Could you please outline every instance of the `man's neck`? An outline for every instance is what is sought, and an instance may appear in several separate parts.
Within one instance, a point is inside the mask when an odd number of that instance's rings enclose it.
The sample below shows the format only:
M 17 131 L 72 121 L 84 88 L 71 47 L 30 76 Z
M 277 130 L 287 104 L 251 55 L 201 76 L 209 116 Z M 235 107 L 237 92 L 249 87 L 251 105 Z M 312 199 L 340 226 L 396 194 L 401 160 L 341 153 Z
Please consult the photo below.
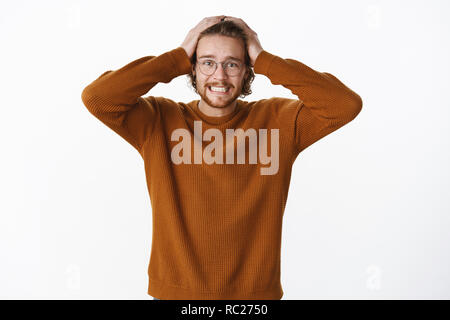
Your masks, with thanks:
M 231 113 L 235 110 L 237 104 L 237 100 L 234 101 L 231 105 L 224 107 L 212 107 L 202 100 L 200 100 L 198 104 L 198 108 L 201 112 L 207 116 L 212 117 L 220 117 L 225 116 Z

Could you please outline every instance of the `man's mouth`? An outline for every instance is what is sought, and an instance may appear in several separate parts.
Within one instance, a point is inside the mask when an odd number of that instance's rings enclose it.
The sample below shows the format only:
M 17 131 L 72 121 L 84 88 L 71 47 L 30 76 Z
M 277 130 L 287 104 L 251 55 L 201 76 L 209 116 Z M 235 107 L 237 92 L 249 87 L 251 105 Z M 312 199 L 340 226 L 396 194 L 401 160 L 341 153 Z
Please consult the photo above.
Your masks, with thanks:
M 208 86 L 208 90 L 212 93 L 221 95 L 220 94 L 224 95 L 229 93 L 230 91 L 230 87 L 218 86 L 220 87 L 212 86 Z

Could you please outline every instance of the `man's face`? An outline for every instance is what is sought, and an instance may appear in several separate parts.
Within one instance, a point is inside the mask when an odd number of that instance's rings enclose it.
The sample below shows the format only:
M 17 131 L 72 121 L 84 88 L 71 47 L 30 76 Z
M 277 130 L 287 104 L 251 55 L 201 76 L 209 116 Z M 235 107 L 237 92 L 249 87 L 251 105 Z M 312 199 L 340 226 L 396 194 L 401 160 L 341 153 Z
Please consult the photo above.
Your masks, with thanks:
M 244 80 L 248 73 L 245 64 L 245 52 L 244 44 L 242 40 L 220 35 L 205 36 L 198 41 L 197 46 L 197 62 L 195 68 L 192 72 L 196 77 L 197 90 L 202 100 L 212 107 L 221 108 L 227 107 L 237 99 L 241 93 Z M 223 69 L 219 62 L 238 62 L 242 68 L 237 75 L 229 76 Z M 218 63 L 215 72 L 209 76 L 202 73 L 199 66 L 200 62 L 205 60 L 213 60 Z M 209 86 L 226 86 L 230 87 L 229 91 L 225 93 L 211 91 Z M 239 59 L 238 61 L 230 59 L 229 56 Z M 213 57 L 202 57 L 206 55 L 210 55 Z

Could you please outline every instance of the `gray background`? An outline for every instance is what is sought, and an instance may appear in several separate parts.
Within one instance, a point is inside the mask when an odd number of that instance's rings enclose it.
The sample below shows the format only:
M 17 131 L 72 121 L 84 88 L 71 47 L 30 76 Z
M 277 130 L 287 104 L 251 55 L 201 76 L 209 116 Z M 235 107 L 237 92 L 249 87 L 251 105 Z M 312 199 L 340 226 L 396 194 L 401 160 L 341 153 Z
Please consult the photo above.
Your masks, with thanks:
M 316 70 L 333 74 L 363 98 L 363 109 L 355 120 L 304 150 L 295 161 L 283 225 L 282 264 L 283 299 L 413 299 L 450 298 L 449 197 L 449 92 L 449 1 L 257 1 L 195 2 L 177 1 L 10 1 L 0 3 L 0 60 L 1 116 L 0 135 L 2 151 L 0 171 L 0 298 L 43 299 L 152 299 L 147 294 L 147 269 L 152 239 L 151 208 L 146 188 L 143 161 L 132 146 L 90 114 L 81 101 L 81 90 L 104 71 L 116 69 L 142 56 L 159 55 L 180 46 L 188 32 L 204 17 L 223 14 L 241 18 L 257 33 L 264 50 L 284 58 L 297 59 Z M 187 102 L 199 98 L 187 85 L 187 76 L 181 76 L 166 84 L 158 84 L 147 94 Z M 276 96 L 296 98 L 287 88 L 272 85 L 266 76 L 257 75 L 252 87 L 254 93 L 244 99 L 250 101 Z

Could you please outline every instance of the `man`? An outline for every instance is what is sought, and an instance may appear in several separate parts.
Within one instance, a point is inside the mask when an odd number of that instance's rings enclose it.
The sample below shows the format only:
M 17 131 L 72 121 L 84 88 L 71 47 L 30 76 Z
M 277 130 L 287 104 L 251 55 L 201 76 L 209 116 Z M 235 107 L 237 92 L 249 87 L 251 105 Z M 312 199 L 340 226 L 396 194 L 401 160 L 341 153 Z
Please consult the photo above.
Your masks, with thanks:
M 225 16 L 206 17 L 190 31 L 180 47 L 158 56 L 147 56 L 134 61 L 115 71 L 107 71 L 83 90 L 82 100 L 92 114 L 130 143 L 140 154 L 144 161 L 153 217 L 153 239 L 148 273 L 149 279 L 148 294 L 161 299 L 281 299 L 283 292 L 280 281 L 280 265 L 282 220 L 287 197 L 292 166 L 298 154 L 310 145 L 354 119 L 362 109 L 362 98 L 329 73 L 318 72 L 293 59 L 283 59 L 262 49 L 256 33 L 241 19 Z M 199 99 L 188 103 L 176 102 L 164 97 L 142 96 L 159 82 L 168 83 L 175 77 L 188 73 Z M 250 84 L 254 77 L 253 71 L 268 77 L 273 85 L 282 85 L 298 96 L 298 100 L 276 97 L 249 102 L 237 98 L 251 93 Z

